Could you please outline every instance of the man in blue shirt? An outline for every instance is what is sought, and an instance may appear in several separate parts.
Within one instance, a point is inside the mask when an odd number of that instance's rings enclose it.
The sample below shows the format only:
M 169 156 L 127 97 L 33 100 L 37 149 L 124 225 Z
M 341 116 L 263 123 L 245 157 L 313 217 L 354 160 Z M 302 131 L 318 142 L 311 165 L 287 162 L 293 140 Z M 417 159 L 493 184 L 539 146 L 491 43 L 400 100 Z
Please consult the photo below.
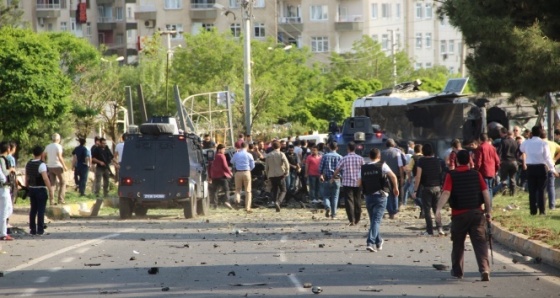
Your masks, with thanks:
M 320 181 L 323 182 L 323 193 L 324 199 L 323 203 L 326 211 L 326 217 L 336 218 L 336 213 L 341 183 L 339 176 L 335 176 L 333 175 L 339 162 L 342 160 L 342 156 L 337 153 L 337 142 L 331 142 L 328 146 L 330 152 L 324 155 L 321 160 L 319 168 L 320 175 Z
M 240 195 L 242 188 L 245 188 L 246 193 L 245 204 L 245 208 L 248 213 L 252 213 L 251 206 L 252 199 L 251 176 L 251 170 L 253 170 L 255 166 L 253 156 L 247 152 L 247 143 L 243 142 L 239 151 L 235 153 L 231 160 L 231 163 L 235 172 L 234 176 L 235 188 L 235 201 L 238 205 L 240 202 Z
M 87 147 L 84 146 L 86 142 L 85 138 L 78 138 L 79 144 L 73 151 L 72 154 L 73 158 L 72 163 L 75 173 L 74 175 L 77 188 L 81 196 L 85 196 L 85 190 L 87 182 L 89 171 L 90 166 L 92 162 L 91 159 L 91 153 Z

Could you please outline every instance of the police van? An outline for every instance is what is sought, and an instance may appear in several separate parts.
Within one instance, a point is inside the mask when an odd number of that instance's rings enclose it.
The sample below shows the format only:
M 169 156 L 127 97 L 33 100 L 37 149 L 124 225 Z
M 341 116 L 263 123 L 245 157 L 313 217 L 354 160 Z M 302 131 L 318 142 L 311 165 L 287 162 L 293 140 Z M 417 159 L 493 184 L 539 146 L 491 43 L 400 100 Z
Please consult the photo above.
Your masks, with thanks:
M 147 123 L 141 124 L 137 132 L 128 134 L 126 138 L 120 167 L 118 192 L 119 198 L 119 211 L 121 219 L 126 219 L 131 217 L 133 213 L 138 216 L 145 216 L 149 208 L 169 208 L 178 207 L 183 208 L 185 219 L 193 218 L 199 215 L 207 215 L 209 208 L 209 201 L 207 180 L 206 157 L 203 152 L 200 139 L 196 134 L 179 132 L 175 119 L 171 117 L 154 117 Z

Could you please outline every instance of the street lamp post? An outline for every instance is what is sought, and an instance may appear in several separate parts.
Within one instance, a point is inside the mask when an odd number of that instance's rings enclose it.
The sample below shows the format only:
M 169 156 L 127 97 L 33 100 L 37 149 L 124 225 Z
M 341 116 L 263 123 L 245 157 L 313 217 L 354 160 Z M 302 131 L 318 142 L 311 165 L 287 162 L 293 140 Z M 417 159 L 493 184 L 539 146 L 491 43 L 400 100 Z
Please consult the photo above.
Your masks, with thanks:
M 251 85 L 251 22 L 252 16 L 253 0 L 241 0 L 241 5 L 243 9 L 243 18 L 245 22 L 244 57 L 244 74 L 245 114 L 245 123 L 246 135 L 251 135 L 252 117 Z
M 173 54 L 173 49 L 171 46 L 171 37 L 172 35 L 176 35 L 178 32 L 174 29 L 176 28 L 172 28 L 172 30 L 160 31 L 160 35 L 166 35 L 167 39 L 167 43 L 166 62 L 166 73 L 165 77 L 166 101 L 166 111 L 169 112 L 169 103 L 168 99 L 169 91 L 168 85 L 169 75 L 169 71 L 170 61 Z

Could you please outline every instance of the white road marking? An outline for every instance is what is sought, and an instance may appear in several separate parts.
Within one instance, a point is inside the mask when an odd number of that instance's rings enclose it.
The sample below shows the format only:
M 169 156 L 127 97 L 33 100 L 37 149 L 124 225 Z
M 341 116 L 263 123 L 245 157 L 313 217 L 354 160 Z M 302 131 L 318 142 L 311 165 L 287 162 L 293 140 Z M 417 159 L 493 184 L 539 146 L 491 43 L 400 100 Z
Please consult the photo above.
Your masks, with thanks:
M 294 274 L 289 274 L 288 276 L 291 281 L 294 285 L 296 289 L 300 292 L 306 292 L 306 291 L 301 283 Z
M 67 263 L 71 262 L 76 258 L 72 257 L 67 257 L 61 260 L 62 263 Z
M 286 255 L 284 251 L 281 251 L 279 255 L 280 255 L 280 261 L 282 262 L 286 262 L 287 260 L 287 259 Z
M 47 271 L 55 273 L 53 272 L 57 272 L 61 270 L 63 268 L 61 267 L 56 267 L 49 269 Z
M 289 237 L 285 235 L 281 237 L 280 242 L 283 243 L 287 242 L 288 238 Z
M 38 280 L 35 280 L 35 283 L 43 283 L 47 282 L 50 278 L 49 276 L 43 276 L 36 279 Z
M 106 235 L 101 237 L 76 244 L 53 252 L 33 260 L 25 264 L 20 265 L 4 271 L 4 276 L 24 269 L 35 265 L 43 261 L 56 256 L 64 253 L 84 246 L 96 244 L 103 242 L 103 240 L 117 237 L 121 235 L 121 233 L 132 231 L 135 229 L 125 229 L 117 233 Z
M 86 247 L 82 248 L 76 251 L 77 253 L 82 254 L 86 252 L 90 249 L 89 247 Z
M 29 288 L 31 289 L 26 289 L 22 295 L 20 296 L 25 297 L 33 296 L 38 290 L 39 289 Z

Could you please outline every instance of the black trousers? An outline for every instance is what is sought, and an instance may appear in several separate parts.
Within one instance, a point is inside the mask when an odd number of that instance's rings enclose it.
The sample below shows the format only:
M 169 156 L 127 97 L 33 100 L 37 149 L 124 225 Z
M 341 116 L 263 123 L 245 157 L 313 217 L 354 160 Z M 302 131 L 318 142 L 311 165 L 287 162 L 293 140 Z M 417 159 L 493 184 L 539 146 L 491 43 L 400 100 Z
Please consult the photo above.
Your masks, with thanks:
M 538 208 L 539 214 L 545 214 L 545 196 L 544 196 L 546 184 L 547 174 L 547 170 L 544 164 L 537 164 L 533 165 L 527 165 L 527 179 L 529 195 L 530 211 L 530 215 L 536 215 Z
M 282 176 L 278 177 L 271 177 L 269 178 L 271 183 L 271 189 L 272 195 L 275 200 L 275 202 L 279 205 L 283 203 L 287 190 L 285 178 Z
M 361 213 L 361 191 L 359 187 L 343 186 L 344 195 L 346 199 L 345 204 L 345 209 L 350 223 L 356 224 L 360 221 Z
M 510 181 L 509 184 L 509 192 L 512 197 L 515 193 L 516 181 L 516 175 L 518 168 L 517 162 L 515 161 L 505 161 L 500 164 L 500 175 L 501 183 L 507 182 L 509 178 Z
M 451 256 L 452 262 L 452 269 L 453 275 L 462 277 L 464 274 L 464 256 L 466 235 L 468 234 L 470 238 L 480 273 L 490 271 L 488 251 L 488 243 L 486 237 L 486 219 L 482 210 L 474 209 L 452 217 L 451 233 L 452 245 L 452 252 Z
M 441 191 L 441 187 L 437 186 L 424 186 L 422 189 L 422 193 L 421 195 L 423 212 L 425 217 L 426 227 L 426 232 L 429 234 L 433 234 L 432 210 L 435 215 L 436 211 L 438 202 Z M 442 225 L 441 221 L 436 221 L 436 228 L 440 229 Z
M 229 188 L 228 178 L 224 177 L 222 178 L 216 178 L 212 179 L 212 183 L 210 189 L 210 193 L 211 203 L 217 206 L 220 203 L 222 203 L 228 200 Z M 219 202 L 219 197 L 218 195 L 220 190 L 223 190 L 225 193 L 225 200 L 222 200 L 222 202 Z

